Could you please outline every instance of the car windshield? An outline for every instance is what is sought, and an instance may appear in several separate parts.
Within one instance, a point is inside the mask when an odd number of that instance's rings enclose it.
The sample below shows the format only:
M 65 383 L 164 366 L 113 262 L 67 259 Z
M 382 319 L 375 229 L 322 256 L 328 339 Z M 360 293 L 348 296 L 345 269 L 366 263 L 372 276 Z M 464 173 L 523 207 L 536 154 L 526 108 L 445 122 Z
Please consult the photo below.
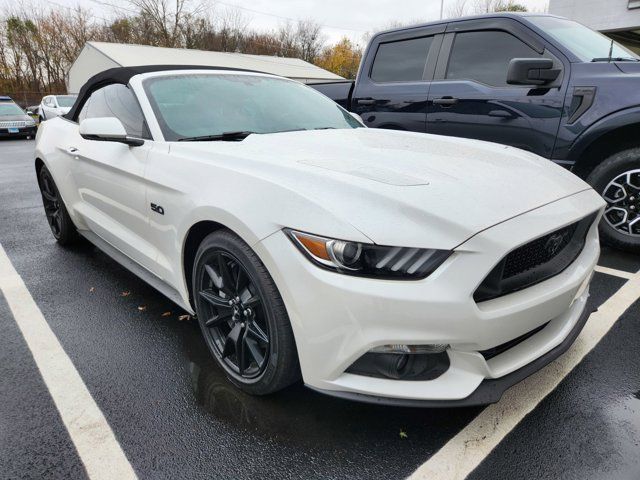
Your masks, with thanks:
M 59 106 L 65 108 L 72 107 L 76 99 L 76 96 L 72 95 L 59 95 L 61 96 L 56 96 L 56 99 Z
M 14 103 L 8 103 L 10 102 L 4 103 L 0 103 L 0 116 L 8 116 L 21 115 L 25 115 L 25 113 L 19 106 Z
M 561 18 L 546 16 L 530 16 L 529 20 L 572 52 L 584 62 L 601 61 L 610 57 L 618 60 L 623 59 L 634 60 L 638 60 L 638 56 L 618 43 L 600 33 L 596 32 L 577 22 Z
M 149 78 L 143 84 L 166 140 L 170 141 L 222 134 L 232 132 L 273 133 L 296 130 L 357 128 L 363 126 L 347 112 L 330 99 L 312 89 L 294 81 L 279 78 L 242 74 L 197 74 L 193 73 Z

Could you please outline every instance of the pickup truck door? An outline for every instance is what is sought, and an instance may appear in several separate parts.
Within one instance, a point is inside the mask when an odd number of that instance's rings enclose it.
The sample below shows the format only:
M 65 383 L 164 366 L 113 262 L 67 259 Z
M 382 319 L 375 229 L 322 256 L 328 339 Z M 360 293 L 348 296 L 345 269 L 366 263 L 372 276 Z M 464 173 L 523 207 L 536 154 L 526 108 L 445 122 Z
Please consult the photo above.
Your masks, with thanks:
M 368 127 L 385 128 L 424 132 L 426 127 L 427 100 L 430 82 L 434 72 L 441 40 L 441 33 L 445 30 L 445 25 L 428 27 L 384 34 L 374 40 L 367 51 L 352 97 L 351 110 L 361 116 Z
M 78 189 L 80 200 L 75 209 L 92 232 L 136 262 L 150 271 L 154 272 L 157 250 L 148 240 L 150 207 L 146 199 L 147 191 L 145 174 L 148 158 L 154 142 L 148 139 L 143 146 L 133 147 L 117 142 L 90 140 L 80 137 L 78 126 L 70 137 L 65 138 L 66 143 L 63 147 L 71 158 L 70 172 Z M 129 135 L 148 138 L 143 117 L 133 93 L 124 85 L 114 84 L 95 91 L 86 103 L 79 116 L 80 123 L 84 118 L 115 117 L 121 120 Z
M 437 134 L 479 139 L 510 145 L 527 150 L 551 159 L 563 110 L 567 82 L 563 78 L 570 67 L 559 59 L 560 53 L 555 54 L 547 48 L 542 40 L 523 25 L 511 19 L 491 19 L 452 23 L 447 27 L 428 99 L 427 132 Z M 554 83 L 545 87 L 510 85 L 506 83 L 508 66 L 511 58 L 539 58 L 544 56 L 553 59 L 562 72 Z

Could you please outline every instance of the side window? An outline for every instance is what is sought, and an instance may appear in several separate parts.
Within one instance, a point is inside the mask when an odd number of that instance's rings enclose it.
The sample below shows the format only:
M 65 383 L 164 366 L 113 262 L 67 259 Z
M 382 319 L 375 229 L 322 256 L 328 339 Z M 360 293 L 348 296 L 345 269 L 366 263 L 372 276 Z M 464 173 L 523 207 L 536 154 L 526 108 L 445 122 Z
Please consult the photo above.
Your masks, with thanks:
M 541 57 L 541 55 L 517 38 L 510 34 L 502 31 L 478 31 L 476 32 L 465 32 L 456 34 L 449 61 L 446 75 L 446 79 L 459 79 L 474 80 L 488 85 L 501 87 L 508 86 L 506 82 L 508 66 L 511 59 L 516 58 L 534 58 Z
M 113 84 L 104 87 L 93 92 L 83 107 L 78 117 L 78 121 L 88 118 L 113 117 L 118 118 L 123 124 L 128 135 L 143 138 L 150 138 L 143 114 L 135 97 L 129 88 L 121 84 Z
M 377 51 L 373 64 L 371 72 L 371 79 L 377 82 L 389 82 L 418 81 L 422 80 L 428 53 L 434 37 L 423 37 L 408 40 L 404 40 L 380 44 Z
M 51 98 L 49 97 L 45 97 L 45 99 L 43 101 L 44 105 L 49 107 L 53 106 L 51 104 Z
M 85 119 L 87 116 L 88 109 L 91 102 L 91 98 L 90 96 L 84 104 L 83 107 L 78 115 L 78 123 Z

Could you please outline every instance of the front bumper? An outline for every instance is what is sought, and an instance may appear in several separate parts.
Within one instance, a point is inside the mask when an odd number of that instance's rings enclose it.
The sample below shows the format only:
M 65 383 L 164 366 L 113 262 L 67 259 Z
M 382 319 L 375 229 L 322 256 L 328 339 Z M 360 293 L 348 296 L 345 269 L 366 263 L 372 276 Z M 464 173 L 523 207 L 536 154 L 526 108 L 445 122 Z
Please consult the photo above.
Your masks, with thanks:
M 352 277 L 320 269 L 307 260 L 280 231 L 258 243 L 256 249 L 275 281 L 285 302 L 295 335 L 304 382 L 311 388 L 333 395 L 359 400 L 428 406 L 441 405 L 470 405 L 497 401 L 505 389 L 552 360 L 568 348 L 582 328 L 587 316 L 588 286 L 599 255 L 597 221 L 591 226 L 582 252 L 570 266 L 558 275 L 526 289 L 478 304 L 473 299 L 473 293 L 487 274 L 508 252 L 532 239 L 558 229 L 602 208 L 603 202 L 595 192 L 588 190 L 518 216 L 479 233 L 455 249 L 454 253 L 431 277 L 418 281 L 399 281 Z M 449 369 L 434 380 L 414 381 L 369 377 L 345 372 L 350 365 L 372 348 L 383 344 L 448 344 Z M 542 330 L 506 351 L 488 360 L 480 352 L 505 343 L 546 324 Z
M 0 128 L 0 138 L 20 137 L 24 137 L 29 136 L 35 137 L 37 128 L 34 124 L 34 126 L 24 127 L 20 127 L 13 129 L 4 128 Z
M 590 308 L 584 308 L 578 321 L 565 339 L 556 347 L 518 370 L 499 378 L 483 380 L 476 390 L 466 398 L 454 400 L 423 400 L 390 398 L 358 393 L 327 390 L 322 390 L 311 387 L 315 391 L 339 398 L 380 405 L 429 408 L 458 407 L 469 407 L 489 404 L 498 402 L 506 390 L 543 368 L 568 350 L 581 332 L 592 312 Z

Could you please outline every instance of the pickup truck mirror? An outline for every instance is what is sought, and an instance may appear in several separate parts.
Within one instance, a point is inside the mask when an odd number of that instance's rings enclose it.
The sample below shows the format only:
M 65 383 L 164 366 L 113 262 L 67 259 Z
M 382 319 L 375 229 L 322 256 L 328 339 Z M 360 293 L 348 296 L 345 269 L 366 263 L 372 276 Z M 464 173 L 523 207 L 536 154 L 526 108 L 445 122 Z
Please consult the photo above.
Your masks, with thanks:
M 551 82 L 557 79 L 560 73 L 560 69 L 553 69 L 553 60 L 546 58 L 515 58 L 510 61 L 507 76 L 507 84 L 514 85 L 543 85 Z
M 115 142 L 123 143 L 130 146 L 140 146 L 144 144 L 144 140 L 128 136 L 124 127 L 121 121 L 114 117 L 104 117 L 100 118 L 91 118 L 80 121 L 79 132 L 82 138 L 89 140 Z

